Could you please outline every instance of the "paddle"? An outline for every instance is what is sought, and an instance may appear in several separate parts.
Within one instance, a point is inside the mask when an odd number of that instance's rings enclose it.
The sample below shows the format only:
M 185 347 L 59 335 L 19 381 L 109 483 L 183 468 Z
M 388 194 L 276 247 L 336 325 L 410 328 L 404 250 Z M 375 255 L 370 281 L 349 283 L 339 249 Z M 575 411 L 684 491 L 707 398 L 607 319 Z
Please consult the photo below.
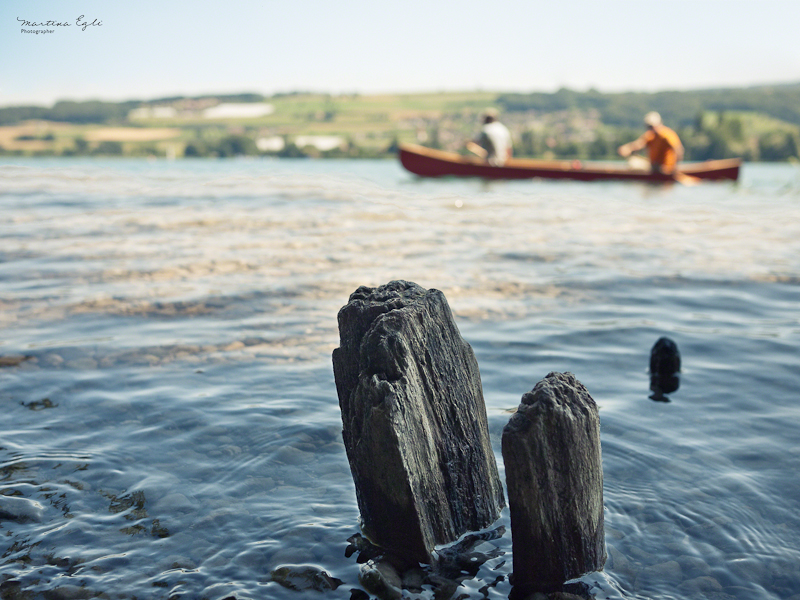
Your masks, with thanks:
M 643 157 L 638 155 L 629 155 L 627 158 L 627 164 L 630 169 L 640 171 L 651 171 L 650 161 Z
M 488 153 L 485 149 L 475 142 L 471 141 L 467 141 L 465 145 L 466 149 L 480 157 L 485 159 L 488 155 Z
M 697 185 L 703 181 L 699 178 L 686 174 L 676 170 L 673 174 L 673 178 L 679 183 L 688 186 Z
M 630 169 L 641 171 L 649 171 L 651 167 L 649 160 L 641 156 L 635 155 L 631 155 L 627 158 L 627 162 Z M 672 175 L 673 179 L 677 182 L 687 186 L 697 185 L 703 181 L 701 179 L 681 172 L 676 170 Z

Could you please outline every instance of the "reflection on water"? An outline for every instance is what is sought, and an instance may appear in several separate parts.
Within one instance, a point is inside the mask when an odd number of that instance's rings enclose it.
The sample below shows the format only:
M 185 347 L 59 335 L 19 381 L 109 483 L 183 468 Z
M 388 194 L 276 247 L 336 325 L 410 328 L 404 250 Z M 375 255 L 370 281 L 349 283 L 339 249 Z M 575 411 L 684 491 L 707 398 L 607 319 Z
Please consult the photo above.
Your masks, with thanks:
M 493 444 L 501 473 L 500 434 L 520 396 L 550 371 L 573 371 L 600 406 L 609 561 L 604 572 L 584 576 L 573 593 L 601 598 L 787 599 L 800 593 L 800 511 L 797 348 L 800 337 L 800 205 L 793 170 L 746 165 L 743 183 L 648 191 L 631 185 L 512 182 L 483 187 L 471 181 L 413 181 L 392 163 L 336 161 L 199 161 L 192 163 L 9 161 L 0 166 L 0 323 L 4 329 L 0 347 L 0 590 L 5 597 L 210 598 L 300 598 L 295 586 L 326 587 L 325 598 L 368 598 L 361 569 L 372 557 L 358 541 L 358 509 L 344 448 L 329 353 L 338 345 L 336 314 L 355 288 L 402 278 L 443 291 L 479 361 Z M 508 598 L 514 562 L 506 510 L 487 539 L 464 539 L 461 547 L 442 549 L 444 571 L 421 570 L 405 581 L 409 598 Z M 666 403 L 643 398 L 657 369 L 647 369 L 648 353 L 661 336 L 679 345 L 681 364 L 655 383 Z

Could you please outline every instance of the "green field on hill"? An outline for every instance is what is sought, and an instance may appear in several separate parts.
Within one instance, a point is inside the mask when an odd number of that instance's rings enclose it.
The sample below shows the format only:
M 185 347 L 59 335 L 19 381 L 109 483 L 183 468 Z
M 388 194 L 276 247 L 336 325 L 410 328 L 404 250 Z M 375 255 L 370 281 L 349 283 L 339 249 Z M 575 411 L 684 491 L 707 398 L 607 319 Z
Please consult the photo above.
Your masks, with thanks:
M 739 156 L 747 160 L 796 160 L 800 143 L 800 85 L 686 92 L 600 94 L 595 91 L 522 94 L 478 91 L 382 95 L 295 93 L 265 97 L 255 94 L 185 97 L 115 103 L 105 102 L 59 102 L 51 107 L 0 107 L 0 153 L 7 155 L 33 155 L 210 156 L 261 155 L 325 157 L 393 157 L 398 143 L 413 142 L 459 152 L 480 126 L 480 114 L 488 105 L 499 109 L 514 138 L 516 155 L 547 158 L 614 159 L 617 146 L 641 134 L 641 116 L 649 109 L 660 111 L 666 123 L 678 131 L 687 149 L 687 161 Z

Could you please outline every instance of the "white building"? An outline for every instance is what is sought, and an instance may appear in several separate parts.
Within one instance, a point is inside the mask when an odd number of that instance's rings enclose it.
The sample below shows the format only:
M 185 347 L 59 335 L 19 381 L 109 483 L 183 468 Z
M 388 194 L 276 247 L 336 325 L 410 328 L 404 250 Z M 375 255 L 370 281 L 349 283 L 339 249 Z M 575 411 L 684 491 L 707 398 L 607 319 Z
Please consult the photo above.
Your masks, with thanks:
M 273 113 L 275 109 L 273 105 L 266 103 L 222 103 L 216 106 L 208 108 L 202 111 L 203 117 L 207 119 L 249 118 L 255 118 L 269 115 Z

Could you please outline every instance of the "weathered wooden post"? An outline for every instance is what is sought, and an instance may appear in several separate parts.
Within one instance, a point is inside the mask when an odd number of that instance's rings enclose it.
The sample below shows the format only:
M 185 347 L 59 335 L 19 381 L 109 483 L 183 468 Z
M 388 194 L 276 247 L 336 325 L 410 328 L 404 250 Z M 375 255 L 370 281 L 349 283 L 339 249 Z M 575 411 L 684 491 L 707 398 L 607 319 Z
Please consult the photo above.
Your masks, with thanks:
M 454 541 L 464 533 L 485 528 L 498 518 L 505 501 L 489 437 L 488 424 L 477 362 L 472 350 L 459 333 L 444 295 L 438 290 L 427 290 L 411 282 L 394 281 L 377 288 L 359 287 L 339 313 L 340 347 L 333 351 L 334 373 L 343 421 L 343 437 L 355 484 L 364 534 L 375 544 L 394 554 L 418 562 L 430 563 L 435 545 Z
M 516 596 L 524 597 L 528 592 L 553 590 L 568 580 L 602 568 L 606 558 L 603 517 L 603 482 L 598 411 L 595 403 L 583 385 L 570 373 L 550 373 L 523 397 L 518 409 L 504 429 L 502 437 L 502 452 L 505 466 L 511 522 L 513 553 L 513 583 Z

